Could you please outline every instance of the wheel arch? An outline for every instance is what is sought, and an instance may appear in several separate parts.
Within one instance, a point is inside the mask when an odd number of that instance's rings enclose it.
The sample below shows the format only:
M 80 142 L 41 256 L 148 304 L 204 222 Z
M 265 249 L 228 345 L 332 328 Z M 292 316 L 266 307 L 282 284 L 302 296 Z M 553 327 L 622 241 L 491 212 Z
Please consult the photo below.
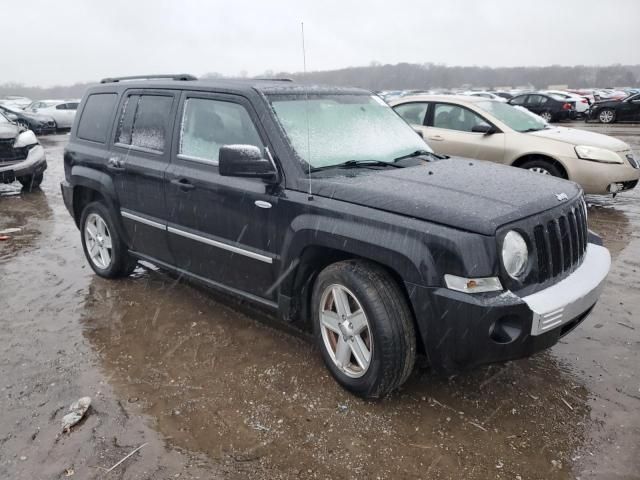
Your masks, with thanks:
M 560 170 L 565 180 L 569 178 L 567 169 L 562 162 L 550 155 L 542 153 L 527 153 L 516 158 L 510 165 L 516 167 L 521 167 L 525 162 L 533 160 L 542 160 L 550 163 Z

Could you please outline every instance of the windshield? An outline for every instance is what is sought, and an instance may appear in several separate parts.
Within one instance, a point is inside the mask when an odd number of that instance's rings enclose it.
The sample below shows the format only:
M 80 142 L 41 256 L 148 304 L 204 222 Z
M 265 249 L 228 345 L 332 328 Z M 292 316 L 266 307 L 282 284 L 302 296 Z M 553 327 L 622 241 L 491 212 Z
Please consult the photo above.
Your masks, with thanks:
M 546 128 L 546 124 L 544 120 L 528 112 L 523 111 L 510 105 L 501 102 L 489 101 L 482 101 L 475 104 L 483 110 L 491 114 L 499 120 L 514 130 L 520 132 L 534 131 Z
M 380 98 L 366 95 L 296 95 L 271 95 L 270 100 L 277 117 L 299 158 L 314 168 L 334 166 L 352 160 L 378 161 L 392 163 L 394 159 L 421 150 L 432 151 L 419 135 Z

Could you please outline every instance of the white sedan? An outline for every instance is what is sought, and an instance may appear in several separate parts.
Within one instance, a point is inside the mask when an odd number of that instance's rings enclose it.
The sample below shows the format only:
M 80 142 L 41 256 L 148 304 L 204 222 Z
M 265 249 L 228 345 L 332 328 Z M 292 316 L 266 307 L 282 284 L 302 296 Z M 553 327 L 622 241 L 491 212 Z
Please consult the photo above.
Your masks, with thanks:
M 463 95 L 465 95 L 485 98 L 501 102 L 507 102 L 507 99 L 494 93 L 485 91 L 468 91 L 463 93 Z
M 578 114 L 584 115 L 589 108 L 589 102 L 586 97 L 571 92 L 556 90 L 545 90 L 541 93 L 545 93 L 564 101 L 573 101 L 575 104 L 575 109 Z
M 27 112 L 42 114 L 53 117 L 56 123 L 57 129 L 67 129 L 72 127 L 75 116 L 80 100 L 43 100 L 33 102 L 24 109 Z

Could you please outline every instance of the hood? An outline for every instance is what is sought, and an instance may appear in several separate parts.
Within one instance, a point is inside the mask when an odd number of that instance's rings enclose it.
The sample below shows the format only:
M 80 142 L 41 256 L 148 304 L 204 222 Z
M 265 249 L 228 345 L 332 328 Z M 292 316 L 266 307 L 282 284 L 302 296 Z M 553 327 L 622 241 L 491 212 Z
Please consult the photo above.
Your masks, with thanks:
M 16 125 L 9 123 L 0 123 L 0 139 L 2 140 L 16 138 L 20 132 L 21 128 Z
M 487 235 L 494 235 L 497 228 L 503 225 L 561 205 L 556 195 L 565 192 L 570 202 L 581 195 L 582 190 L 577 184 L 561 179 L 533 173 L 520 169 L 476 160 L 472 161 L 452 158 L 423 165 L 398 169 L 373 170 L 369 169 L 346 170 L 343 176 L 313 179 L 312 187 L 315 195 L 357 204 Z
M 628 144 L 610 136 L 593 132 L 564 127 L 551 127 L 546 129 L 534 132 L 530 132 L 526 134 L 550 139 L 574 145 L 584 145 L 608 149 L 617 152 L 631 149 Z

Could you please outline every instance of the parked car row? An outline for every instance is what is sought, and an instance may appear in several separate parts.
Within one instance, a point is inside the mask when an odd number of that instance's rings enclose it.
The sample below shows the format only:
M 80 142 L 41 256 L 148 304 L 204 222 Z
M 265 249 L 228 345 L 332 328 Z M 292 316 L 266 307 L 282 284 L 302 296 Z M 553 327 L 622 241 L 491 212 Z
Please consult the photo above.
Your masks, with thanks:
M 507 103 L 471 96 L 439 96 L 417 95 L 389 102 L 391 106 L 424 137 L 436 153 L 491 161 L 523 168 L 534 172 L 572 180 L 580 184 L 586 193 L 601 194 L 614 194 L 636 187 L 640 174 L 640 164 L 629 145 L 609 136 L 570 128 L 550 126 L 544 120 L 519 109 L 524 107 L 550 119 L 571 112 L 562 107 L 563 102 L 538 94 L 528 94 L 515 97 Z
M 0 100 L 0 111 L 12 121 L 39 134 L 46 133 L 50 133 L 57 130 L 70 129 L 73 123 L 79 102 L 79 99 L 67 100 L 48 100 L 32 101 L 26 97 L 8 96 Z

